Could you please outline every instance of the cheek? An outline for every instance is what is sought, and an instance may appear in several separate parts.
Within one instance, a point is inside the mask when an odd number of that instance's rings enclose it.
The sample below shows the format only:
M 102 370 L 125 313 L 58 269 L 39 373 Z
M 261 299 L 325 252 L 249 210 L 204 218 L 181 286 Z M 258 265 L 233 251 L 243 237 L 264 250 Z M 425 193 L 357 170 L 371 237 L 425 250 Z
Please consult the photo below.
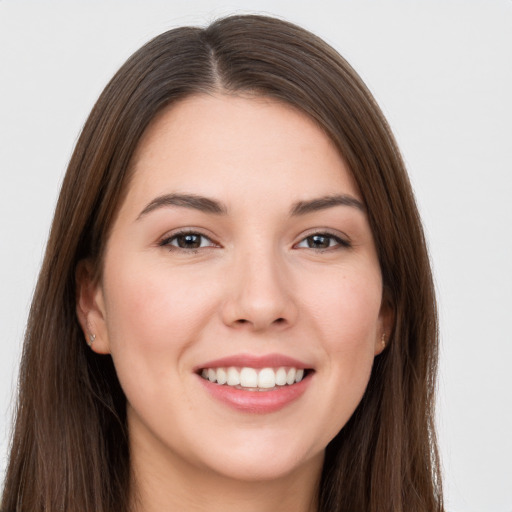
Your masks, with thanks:
M 111 353 L 120 382 L 129 400 L 136 402 L 162 393 L 162 382 L 171 384 L 182 376 L 187 348 L 197 340 L 211 316 L 213 300 L 211 291 L 205 290 L 201 294 L 197 291 L 202 279 L 198 276 L 191 281 L 191 276 L 183 272 L 170 272 L 167 265 L 149 265 L 135 261 L 123 261 L 119 259 L 117 264 L 105 269 L 105 288 L 110 292 L 106 295 L 107 327 Z M 172 394 L 172 385 L 167 391 Z
M 382 288 L 380 274 L 376 272 L 369 273 L 347 271 L 338 278 L 325 279 L 323 286 L 309 287 L 309 290 L 315 290 L 314 294 L 308 293 L 307 308 L 314 318 L 316 324 L 333 350 L 349 351 L 370 339 L 373 343 L 378 323 L 381 304 Z
M 129 403 L 145 420 L 156 421 L 154 428 L 159 424 L 170 424 L 166 414 L 175 409 L 169 405 L 166 409 L 163 404 L 180 403 L 180 383 L 187 375 L 187 355 L 189 348 L 200 336 L 211 314 L 213 301 L 212 292 L 208 290 L 198 294 L 197 287 L 205 276 L 192 277 L 184 272 L 170 272 L 168 265 L 147 265 L 143 260 L 131 261 L 118 259 L 117 263 L 105 268 L 104 276 L 106 293 L 107 329 L 111 353 L 119 380 Z M 154 411 L 155 404 L 161 404 L 161 411 Z
M 322 289 L 309 298 L 308 309 L 312 316 L 311 326 L 313 330 L 311 335 L 316 335 L 332 382 L 334 383 L 332 400 L 337 403 L 340 388 L 349 408 L 355 406 L 364 392 L 372 369 L 375 351 L 375 341 L 379 338 L 380 312 L 382 290 L 380 272 L 348 272 L 339 279 L 326 281 Z
M 122 266 L 115 266 L 106 276 L 106 289 L 110 291 L 106 303 L 108 327 L 112 345 L 129 343 L 152 349 L 169 348 L 169 343 L 182 339 L 184 334 L 198 328 L 211 300 L 207 290 L 198 293 L 198 287 L 201 281 L 200 275 L 191 282 L 191 276 L 181 272 L 171 272 L 162 265 L 144 265 L 144 262 L 127 262 Z

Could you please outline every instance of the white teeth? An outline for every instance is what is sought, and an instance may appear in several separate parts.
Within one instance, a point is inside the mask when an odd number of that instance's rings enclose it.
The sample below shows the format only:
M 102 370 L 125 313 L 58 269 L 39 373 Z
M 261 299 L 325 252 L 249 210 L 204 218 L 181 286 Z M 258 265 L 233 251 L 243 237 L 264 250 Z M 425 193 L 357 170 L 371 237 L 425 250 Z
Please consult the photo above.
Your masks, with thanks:
M 244 367 L 240 369 L 232 366 L 227 368 L 209 368 L 201 370 L 201 376 L 210 382 L 222 385 L 255 389 L 271 389 L 279 386 L 292 385 L 301 381 L 304 376 L 304 369 L 297 369 L 293 367 L 265 368 L 259 370 L 248 367 Z
M 255 369 L 251 368 L 243 367 L 240 373 L 240 385 L 243 387 L 258 387 L 258 374 Z
M 216 374 L 216 379 L 218 384 L 225 384 L 227 381 L 227 375 L 226 371 L 222 368 L 218 368 Z
M 282 367 L 278 369 L 276 373 L 275 378 L 276 385 L 283 386 L 286 384 L 286 378 L 287 374 L 286 369 Z
M 296 370 L 295 368 L 290 368 L 287 373 L 287 376 L 286 381 L 289 386 L 295 382 Z
M 240 385 L 240 375 L 239 371 L 235 368 L 234 367 L 230 367 L 227 371 L 227 384 L 230 386 L 235 386 Z
M 265 368 L 259 371 L 258 378 L 258 388 L 271 388 L 275 387 L 276 379 L 275 371 L 271 368 Z

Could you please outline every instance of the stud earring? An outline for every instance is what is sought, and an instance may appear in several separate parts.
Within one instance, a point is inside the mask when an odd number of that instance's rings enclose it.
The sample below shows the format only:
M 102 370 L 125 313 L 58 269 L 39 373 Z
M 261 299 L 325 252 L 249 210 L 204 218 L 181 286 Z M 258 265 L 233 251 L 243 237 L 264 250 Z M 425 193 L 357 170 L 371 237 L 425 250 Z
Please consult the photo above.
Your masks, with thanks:
M 386 334 L 384 331 L 382 334 L 381 341 L 382 349 L 383 351 L 386 347 Z
M 96 335 L 94 334 L 89 334 L 88 337 L 88 346 L 91 347 L 96 338 Z

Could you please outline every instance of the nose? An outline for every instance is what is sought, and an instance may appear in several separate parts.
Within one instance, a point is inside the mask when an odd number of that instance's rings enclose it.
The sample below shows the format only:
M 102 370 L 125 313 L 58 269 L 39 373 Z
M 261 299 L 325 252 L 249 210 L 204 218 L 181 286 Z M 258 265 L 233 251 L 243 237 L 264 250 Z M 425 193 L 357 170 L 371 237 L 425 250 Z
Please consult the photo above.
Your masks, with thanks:
M 284 262 L 275 252 L 268 250 L 241 254 L 235 258 L 235 262 L 227 277 L 226 296 L 223 306 L 222 314 L 224 323 L 231 327 L 248 329 L 254 331 L 263 331 L 267 329 L 284 329 L 294 324 L 298 316 L 298 309 L 293 290 L 293 282 Z

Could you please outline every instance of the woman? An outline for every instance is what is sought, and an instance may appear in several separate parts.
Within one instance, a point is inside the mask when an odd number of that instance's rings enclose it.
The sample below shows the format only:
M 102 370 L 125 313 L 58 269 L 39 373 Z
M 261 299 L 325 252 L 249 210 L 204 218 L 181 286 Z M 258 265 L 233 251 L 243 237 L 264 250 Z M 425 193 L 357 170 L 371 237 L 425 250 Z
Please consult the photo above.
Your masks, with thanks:
M 437 322 L 431 274 L 420 221 L 404 167 L 389 128 L 367 89 L 349 65 L 321 40 L 294 25 L 262 16 L 234 16 L 215 22 L 206 29 L 182 28 L 163 33 L 134 54 L 108 84 L 83 129 L 65 178 L 29 320 L 20 375 L 20 397 L 2 504 L 2 511 L 151 511 L 155 510 L 434 511 L 443 510 L 433 418 L 437 341 Z

